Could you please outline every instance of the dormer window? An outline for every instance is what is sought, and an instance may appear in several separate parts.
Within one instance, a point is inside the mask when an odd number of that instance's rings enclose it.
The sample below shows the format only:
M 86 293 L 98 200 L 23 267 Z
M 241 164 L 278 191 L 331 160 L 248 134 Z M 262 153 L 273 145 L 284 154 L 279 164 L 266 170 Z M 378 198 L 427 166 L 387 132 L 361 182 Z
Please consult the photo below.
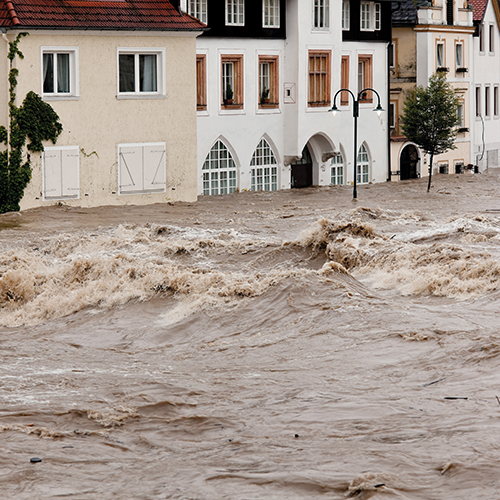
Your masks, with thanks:
M 226 0 L 226 25 L 239 26 L 244 26 L 245 22 L 244 13 L 244 0 Z
M 329 0 L 313 0 L 313 29 L 329 29 L 330 25 L 329 20 L 330 15 L 329 8 Z
M 381 28 L 381 4 L 373 2 L 360 2 L 360 31 L 379 31 Z
M 188 13 L 194 17 L 198 18 L 202 22 L 207 24 L 207 0 L 189 0 L 188 5 Z

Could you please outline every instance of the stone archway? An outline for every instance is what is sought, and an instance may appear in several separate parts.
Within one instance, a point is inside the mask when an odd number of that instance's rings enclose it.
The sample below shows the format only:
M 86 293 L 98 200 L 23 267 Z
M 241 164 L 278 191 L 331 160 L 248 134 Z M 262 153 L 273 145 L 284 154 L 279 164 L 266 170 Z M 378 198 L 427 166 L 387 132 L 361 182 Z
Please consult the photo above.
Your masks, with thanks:
M 291 164 L 291 188 L 303 188 L 311 186 L 313 183 L 313 162 L 307 143 L 302 152 L 301 158 L 294 163 Z

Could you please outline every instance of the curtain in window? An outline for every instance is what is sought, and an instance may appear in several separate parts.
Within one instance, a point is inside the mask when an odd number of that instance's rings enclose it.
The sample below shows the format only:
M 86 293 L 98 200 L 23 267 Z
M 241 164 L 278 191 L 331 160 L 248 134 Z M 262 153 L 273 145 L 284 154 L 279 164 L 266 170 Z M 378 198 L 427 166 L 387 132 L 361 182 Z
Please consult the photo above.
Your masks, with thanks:
M 140 92 L 157 92 L 157 69 L 156 54 L 144 54 L 139 56 L 140 76 Z
M 54 93 L 54 66 L 53 62 L 54 54 L 51 53 L 47 54 L 43 54 L 43 93 Z
M 57 54 L 57 89 L 58 93 L 70 93 L 70 54 Z
M 134 59 L 134 54 L 121 54 L 119 57 L 119 92 L 135 92 L 135 82 Z

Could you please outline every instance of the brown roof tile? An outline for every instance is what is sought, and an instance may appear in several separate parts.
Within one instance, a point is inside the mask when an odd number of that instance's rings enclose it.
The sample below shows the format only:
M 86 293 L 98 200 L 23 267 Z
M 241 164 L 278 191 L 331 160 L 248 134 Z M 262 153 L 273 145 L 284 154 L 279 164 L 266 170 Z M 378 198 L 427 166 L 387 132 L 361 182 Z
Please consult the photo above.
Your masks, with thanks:
M 38 28 L 99 29 L 150 30 L 200 30 L 206 28 L 204 24 L 191 16 L 179 13 L 175 7 L 167 0 L 111 0 L 99 1 L 77 0 L 0 0 L 0 27 Z
M 469 4 L 472 5 L 473 9 L 473 20 L 476 21 L 482 21 L 484 14 L 488 1 L 489 0 L 469 0 Z

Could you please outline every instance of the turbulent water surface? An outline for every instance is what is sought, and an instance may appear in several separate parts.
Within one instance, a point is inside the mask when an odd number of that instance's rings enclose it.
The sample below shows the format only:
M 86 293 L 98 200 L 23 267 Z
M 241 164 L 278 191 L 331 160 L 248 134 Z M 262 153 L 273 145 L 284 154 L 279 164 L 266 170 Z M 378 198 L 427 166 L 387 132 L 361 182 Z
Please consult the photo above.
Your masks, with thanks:
M 245 193 L 200 199 L 197 203 L 76 209 L 60 206 L 0 216 L 0 497 L 8 499 L 281 499 L 500 499 L 500 172 L 493 170 L 480 175 L 437 176 L 431 193 L 426 193 L 426 179 L 360 187 L 357 202 L 352 202 L 350 187 L 315 188 L 269 193 Z

